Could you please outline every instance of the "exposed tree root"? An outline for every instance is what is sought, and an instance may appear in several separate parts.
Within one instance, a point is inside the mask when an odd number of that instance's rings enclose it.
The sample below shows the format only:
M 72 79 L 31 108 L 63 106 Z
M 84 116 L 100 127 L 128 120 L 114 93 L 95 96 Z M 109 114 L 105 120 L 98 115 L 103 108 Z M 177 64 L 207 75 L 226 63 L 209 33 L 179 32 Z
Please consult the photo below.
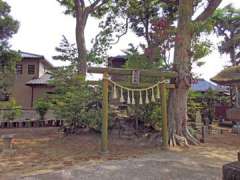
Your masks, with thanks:
M 174 147 L 178 144 L 176 144 L 176 140 L 174 139 L 177 139 L 173 136 L 175 135 L 171 136 L 170 135 L 169 142 L 170 147 Z
M 189 131 L 188 128 L 185 128 L 184 134 L 189 144 L 194 145 L 199 145 L 200 143 L 200 141 L 193 136 L 192 135 Z
M 177 135 L 176 133 L 172 134 L 169 138 L 169 143 L 170 147 L 173 147 L 179 145 L 177 146 L 185 147 L 189 147 L 189 145 L 198 145 L 200 144 L 199 139 L 198 141 L 195 137 L 194 138 L 188 130 L 187 127 L 184 131 L 183 135 Z
M 182 136 L 180 136 L 176 134 L 175 137 L 175 138 L 177 145 L 181 146 L 182 147 L 189 147 L 188 141 L 187 141 L 186 137 Z
M 183 147 L 189 147 L 189 145 L 185 137 L 184 136 L 180 136 L 176 134 L 173 134 L 170 138 L 169 143 L 171 148 L 172 147 L 178 146 Z

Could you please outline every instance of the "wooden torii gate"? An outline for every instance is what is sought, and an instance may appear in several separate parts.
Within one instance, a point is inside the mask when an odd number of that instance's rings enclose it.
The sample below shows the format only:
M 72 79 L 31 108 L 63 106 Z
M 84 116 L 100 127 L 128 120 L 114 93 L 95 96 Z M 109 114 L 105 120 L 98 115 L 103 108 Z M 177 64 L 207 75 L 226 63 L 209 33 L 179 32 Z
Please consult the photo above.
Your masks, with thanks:
M 105 153 L 108 152 L 108 122 L 109 102 L 108 96 L 109 92 L 109 75 L 119 75 L 132 76 L 133 71 L 136 71 L 136 69 L 131 69 L 111 68 L 107 68 L 89 67 L 87 71 L 89 73 L 103 74 L 103 118 L 102 125 L 101 146 L 101 152 Z M 175 88 L 175 84 L 169 84 L 164 82 L 160 84 L 161 107 L 162 117 L 162 122 L 163 148 L 167 148 L 168 146 L 168 128 L 167 109 L 167 95 L 166 90 L 169 88 Z M 141 76 L 148 77 L 152 77 L 159 78 L 159 80 L 163 80 L 173 78 L 177 76 L 176 72 L 168 71 L 164 71 L 162 72 L 158 70 L 137 70 L 141 72 Z

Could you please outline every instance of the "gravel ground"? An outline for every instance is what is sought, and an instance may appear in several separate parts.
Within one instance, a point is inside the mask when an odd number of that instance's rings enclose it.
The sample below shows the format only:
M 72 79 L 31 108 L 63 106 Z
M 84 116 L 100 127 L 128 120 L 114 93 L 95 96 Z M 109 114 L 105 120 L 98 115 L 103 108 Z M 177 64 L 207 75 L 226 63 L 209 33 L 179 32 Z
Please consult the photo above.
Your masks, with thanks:
M 151 155 L 147 155 L 140 158 L 123 160 L 105 161 L 105 162 L 84 166 L 75 167 L 70 169 L 61 171 L 27 177 L 15 178 L 13 180 L 220 180 L 222 176 L 222 169 L 221 164 L 212 162 L 211 164 L 206 164 L 209 160 L 209 158 L 196 154 L 195 156 L 180 152 L 180 153 L 168 151 L 169 152 L 163 151 L 160 153 Z
M 17 133 L 17 138 L 14 143 L 16 147 L 16 154 L 10 157 L 0 156 L 0 180 L 176 180 L 218 180 L 222 179 L 222 167 L 223 165 L 237 160 L 237 153 L 240 149 L 240 136 L 229 133 L 209 136 L 206 143 L 188 148 L 175 148 L 165 152 L 158 147 L 147 145 L 142 145 L 133 141 L 116 138 L 110 140 L 110 153 L 104 156 L 99 153 L 99 140 L 98 136 L 89 134 L 78 136 L 72 136 L 63 138 L 57 134 L 56 129 L 46 128 L 48 129 L 22 129 L 2 130 L 0 134 L 11 133 Z

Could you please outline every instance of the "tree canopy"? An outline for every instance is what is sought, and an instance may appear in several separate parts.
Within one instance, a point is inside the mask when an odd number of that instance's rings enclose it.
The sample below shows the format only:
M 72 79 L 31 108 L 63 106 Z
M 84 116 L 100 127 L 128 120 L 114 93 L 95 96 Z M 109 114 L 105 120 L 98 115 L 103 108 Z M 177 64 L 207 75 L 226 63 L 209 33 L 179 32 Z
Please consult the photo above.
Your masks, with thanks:
M 218 35 L 223 37 L 223 39 L 220 44 L 219 49 L 220 53 L 224 54 L 225 53 L 230 55 L 230 58 L 232 65 L 239 65 L 240 61 L 240 9 L 236 9 L 230 4 L 223 8 L 217 10 L 212 19 L 216 22 L 215 31 Z
M 19 59 L 19 57 L 17 53 L 11 50 L 8 41 L 17 31 L 19 27 L 19 23 L 10 15 L 11 9 L 9 5 L 5 2 L 1 0 L 0 1 L 0 52 L 0 96 L 4 96 L 9 93 L 9 88 L 12 84 L 15 77 L 15 71 L 16 63 Z
M 76 41 L 78 53 L 78 62 L 77 60 L 78 65 L 77 70 L 78 68 L 78 73 L 80 73 L 86 75 L 87 63 L 89 61 L 88 54 L 89 54 L 86 47 L 85 36 L 85 29 L 88 18 L 91 15 L 98 17 L 100 17 L 104 15 L 107 11 L 106 12 L 106 7 L 110 5 L 112 1 L 110 0 L 95 0 L 91 1 L 83 0 L 57 0 L 60 4 L 66 8 L 65 13 L 66 14 L 72 15 L 76 20 L 76 32 L 75 30 L 76 36 Z

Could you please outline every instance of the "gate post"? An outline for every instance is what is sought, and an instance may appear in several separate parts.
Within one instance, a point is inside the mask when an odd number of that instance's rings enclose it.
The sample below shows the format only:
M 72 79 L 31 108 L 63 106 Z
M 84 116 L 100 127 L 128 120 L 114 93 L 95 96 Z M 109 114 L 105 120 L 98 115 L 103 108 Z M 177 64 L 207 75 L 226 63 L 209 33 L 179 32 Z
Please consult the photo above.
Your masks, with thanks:
M 166 85 L 167 84 L 163 83 L 160 85 L 161 95 L 161 104 L 162 120 L 162 132 L 163 144 L 163 148 L 166 149 L 168 148 L 168 130 L 167 113 L 167 98 L 166 89 Z
M 103 75 L 103 103 L 102 101 L 103 107 L 103 118 L 102 125 L 101 142 L 101 152 L 103 153 L 107 153 L 108 149 L 108 108 L 109 104 L 108 103 L 108 94 L 109 88 L 108 90 L 109 82 L 108 80 L 109 76 L 107 71 L 105 71 Z

